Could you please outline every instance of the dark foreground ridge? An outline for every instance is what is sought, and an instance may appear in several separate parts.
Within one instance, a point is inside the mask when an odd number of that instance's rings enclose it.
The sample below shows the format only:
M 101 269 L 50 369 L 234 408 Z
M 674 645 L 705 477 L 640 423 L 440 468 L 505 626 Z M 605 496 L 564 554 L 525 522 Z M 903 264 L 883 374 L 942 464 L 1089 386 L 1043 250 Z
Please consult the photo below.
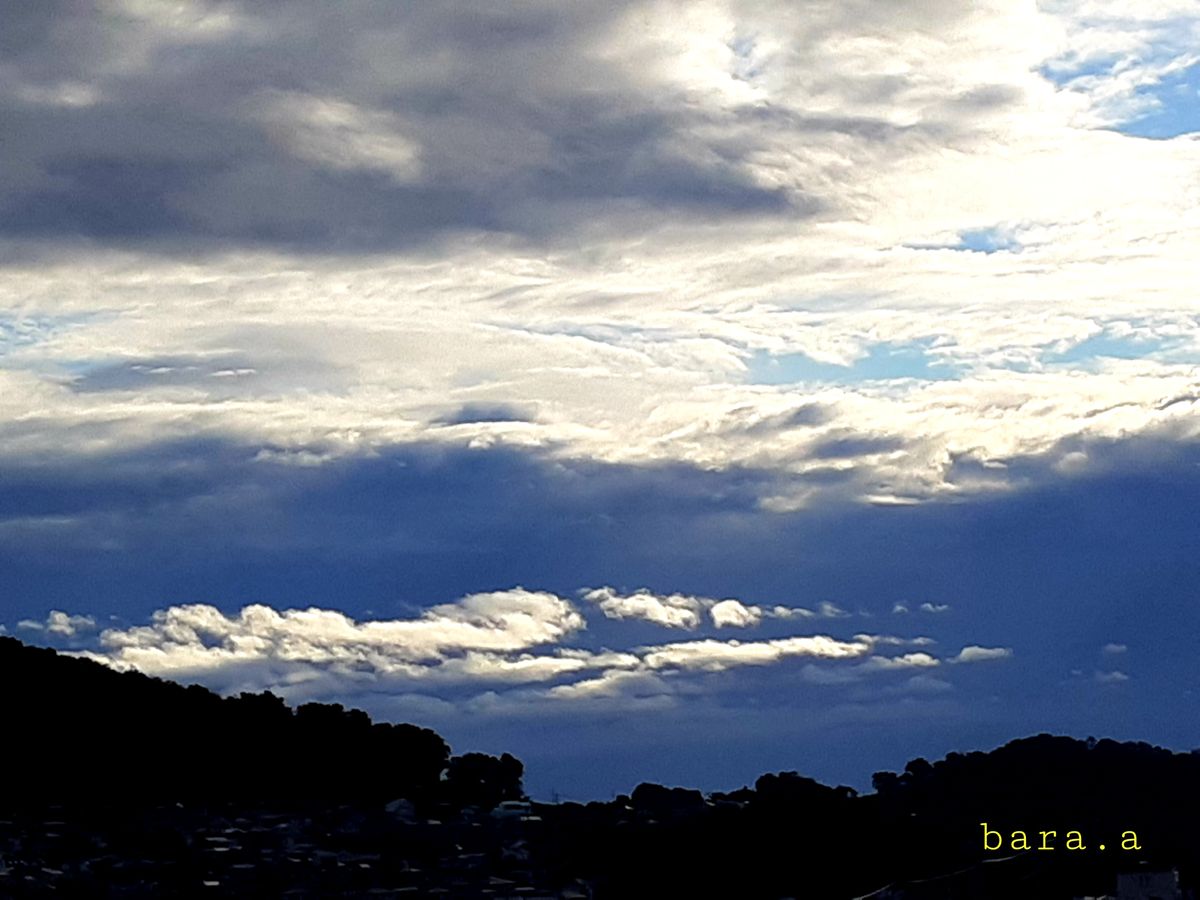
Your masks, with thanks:
M 1091 896 L 1182 898 L 1189 895 L 1200 865 L 1200 753 L 1181 754 L 1142 744 L 1043 735 L 1017 740 L 990 752 L 952 753 L 940 761 L 911 760 L 900 773 L 877 772 L 871 795 L 825 785 L 793 772 L 763 775 L 750 788 L 712 794 L 645 783 L 610 802 L 531 804 L 522 795 L 522 764 L 511 756 L 453 755 L 433 730 L 373 722 L 362 712 L 324 703 L 291 708 L 269 693 L 229 698 L 0 638 L 0 677 L 5 725 L 3 782 L 0 788 L 0 897 L 390 897 L 1067 898 Z

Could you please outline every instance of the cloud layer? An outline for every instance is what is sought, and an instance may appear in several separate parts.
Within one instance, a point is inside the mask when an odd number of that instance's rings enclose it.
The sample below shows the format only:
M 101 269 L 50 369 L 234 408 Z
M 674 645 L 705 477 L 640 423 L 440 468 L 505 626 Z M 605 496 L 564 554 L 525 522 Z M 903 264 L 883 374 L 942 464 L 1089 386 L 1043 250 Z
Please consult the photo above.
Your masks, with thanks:
M 758 498 L 766 509 L 787 510 L 847 499 L 894 505 L 1028 486 L 1031 461 L 1050 478 L 1073 478 L 1096 467 L 1088 444 L 1134 433 L 1195 439 L 1200 356 L 1193 272 L 1200 144 L 1191 135 L 1149 141 L 1118 129 L 1171 98 L 1157 87 L 1193 66 L 1198 16 L 1190 3 L 949 4 L 935 0 L 798 9 L 792 4 L 629 2 L 578 10 L 540 2 L 479 14 L 457 3 L 354 6 L 109 0 L 6 8 L 0 31 L 16 37 L 4 63 L 0 110 L 10 129 L 0 186 L 0 307 L 0 459 L 30 459 L 214 435 L 259 445 L 262 459 L 307 465 L 414 441 L 516 447 L 567 459 L 771 470 L 779 479 Z
M 250 605 L 231 615 L 199 603 L 156 611 L 149 625 L 103 629 L 94 648 L 74 651 L 112 666 L 185 681 L 197 681 L 228 692 L 270 689 L 290 698 L 345 699 L 358 693 L 382 695 L 425 695 L 432 701 L 455 703 L 466 709 L 535 712 L 568 702 L 636 700 L 654 696 L 670 705 L 688 696 L 694 679 L 747 667 L 777 667 L 791 660 L 807 660 L 806 682 L 849 685 L 871 674 L 938 666 L 943 661 L 925 651 L 904 652 L 906 647 L 931 645 L 931 639 L 861 634 L 846 638 L 812 634 L 739 640 L 710 637 L 664 643 L 587 648 L 576 640 L 588 624 L 580 607 L 555 594 L 517 589 L 465 596 L 457 602 L 433 606 L 414 618 L 357 621 L 340 612 L 316 608 L 278 611 L 263 605 Z M 90 619 L 53 613 L 47 633 L 73 638 Z M 946 662 L 967 662 L 1011 656 L 1011 650 L 970 646 Z M 696 628 L 670 617 L 663 621 L 636 604 L 634 616 L 667 627 Z M 611 592 L 611 588 L 580 592 L 590 602 Z M 731 599 L 721 602 L 744 610 L 754 608 Z M 614 607 L 597 607 L 610 618 Z
M 20 620 L 17 624 L 17 628 L 25 631 L 36 632 L 42 632 L 47 635 L 68 638 L 73 638 L 96 628 L 96 622 L 93 617 L 86 615 L 71 615 L 59 610 L 50 610 L 45 621 L 26 619 Z

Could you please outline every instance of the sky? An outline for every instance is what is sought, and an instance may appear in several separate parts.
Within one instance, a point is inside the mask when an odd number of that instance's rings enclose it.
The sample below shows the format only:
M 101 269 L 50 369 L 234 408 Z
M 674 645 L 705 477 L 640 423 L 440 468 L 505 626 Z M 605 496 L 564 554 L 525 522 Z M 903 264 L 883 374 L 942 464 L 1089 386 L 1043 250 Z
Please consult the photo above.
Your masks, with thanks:
M 656 2 L 470 4 L 242 0 L 51 0 L 0 5 L 0 624 L 19 639 L 227 693 L 270 690 L 293 702 L 336 702 L 437 729 L 459 751 L 517 754 L 534 797 L 607 798 L 644 780 L 728 790 L 780 769 L 868 789 L 872 772 L 1043 731 L 1200 747 L 1200 516 L 1200 5 L 1194 0 Z

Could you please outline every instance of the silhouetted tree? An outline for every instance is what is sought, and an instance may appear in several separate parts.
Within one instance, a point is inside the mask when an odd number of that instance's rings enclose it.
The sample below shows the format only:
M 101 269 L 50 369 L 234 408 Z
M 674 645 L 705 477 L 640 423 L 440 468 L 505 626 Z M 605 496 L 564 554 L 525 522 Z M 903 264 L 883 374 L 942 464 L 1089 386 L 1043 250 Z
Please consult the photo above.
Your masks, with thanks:
M 451 802 L 459 806 L 471 805 L 490 810 L 503 800 L 518 800 L 524 797 L 522 783 L 523 765 L 518 759 L 507 753 L 502 754 L 499 758 L 480 753 L 468 753 L 450 759 L 444 777 L 444 796 Z
M 641 783 L 634 790 L 631 796 L 631 803 L 634 808 L 652 817 L 680 817 L 696 813 L 704 808 L 705 802 L 703 794 L 697 790 L 677 787 L 673 788 L 651 783 Z

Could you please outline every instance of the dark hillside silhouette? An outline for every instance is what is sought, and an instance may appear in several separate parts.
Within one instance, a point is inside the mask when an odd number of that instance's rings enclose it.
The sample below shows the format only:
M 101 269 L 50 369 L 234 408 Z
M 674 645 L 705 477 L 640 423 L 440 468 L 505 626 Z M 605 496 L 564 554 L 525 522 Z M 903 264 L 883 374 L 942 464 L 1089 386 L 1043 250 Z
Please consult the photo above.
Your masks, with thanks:
M 440 776 L 450 763 L 450 747 L 434 731 L 405 724 L 373 723 L 365 713 L 335 704 L 308 703 L 293 710 L 270 692 L 223 698 L 200 686 L 187 687 L 134 672 L 117 672 L 95 662 L 25 645 L 11 638 L 0 638 L 0 684 L 4 685 L 3 710 L 6 734 L 19 738 L 10 742 L 4 757 L 11 781 L 2 801 L 31 800 L 42 802 L 114 801 L 123 804 L 178 802 L 261 802 L 279 804 L 384 801 L 400 797 L 430 799 L 440 787 Z M 512 791 L 511 776 L 504 789 Z

